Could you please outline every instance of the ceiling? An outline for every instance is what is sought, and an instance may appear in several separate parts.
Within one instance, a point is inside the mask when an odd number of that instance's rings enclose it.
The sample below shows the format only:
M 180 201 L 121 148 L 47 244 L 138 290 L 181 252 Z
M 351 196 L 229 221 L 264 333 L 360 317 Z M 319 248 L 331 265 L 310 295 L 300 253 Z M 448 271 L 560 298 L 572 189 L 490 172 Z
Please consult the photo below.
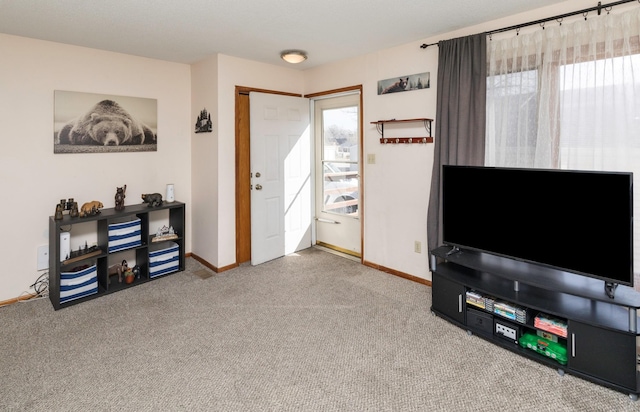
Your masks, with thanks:
M 281 66 L 288 65 L 279 58 L 280 51 L 287 49 L 301 49 L 309 53 L 308 60 L 294 67 L 303 70 L 324 64 L 424 39 L 499 18 L 562 2 L 563 0 L 379 0 L 159 0 L 150 1 L 130 0 L 0 0 L 0 33 L 51 41 L 188 64 L 219 53 Z

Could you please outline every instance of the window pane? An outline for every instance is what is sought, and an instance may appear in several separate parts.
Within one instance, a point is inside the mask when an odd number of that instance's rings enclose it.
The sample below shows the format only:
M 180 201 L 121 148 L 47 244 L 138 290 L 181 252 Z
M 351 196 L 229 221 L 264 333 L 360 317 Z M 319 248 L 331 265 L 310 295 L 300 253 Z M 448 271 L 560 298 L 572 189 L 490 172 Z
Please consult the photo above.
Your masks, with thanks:
M 358 208 L 359 180 L 358 171 L 352 169 L 355 164 L 344 162 L 323 162 L 323 183 L 324 211 L 334 213 L 345 214 L 356 217 L 358 216 Z
M 529 70 L 487 77 L 487 149 L 486 164 L 490 166 L 512 166 L 529 167 L 533 166 L 537 143 L 538 87 L 538 70 Z
M 359 151 L 358 142 L 358 106 L 339 108 L 323 110 L 323 148 L 322 152 L 323 172 L 323 195 L 324 201 L 323 211 L 333 213 L 349 215 L 354 217 L 358 217 L 359 173 L 358 155 Z

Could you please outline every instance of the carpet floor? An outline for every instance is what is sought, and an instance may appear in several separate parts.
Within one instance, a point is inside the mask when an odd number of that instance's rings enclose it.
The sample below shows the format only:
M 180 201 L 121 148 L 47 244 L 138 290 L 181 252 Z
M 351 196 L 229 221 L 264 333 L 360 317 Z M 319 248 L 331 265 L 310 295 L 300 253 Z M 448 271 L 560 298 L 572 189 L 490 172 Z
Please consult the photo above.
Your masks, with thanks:
M 188 270 L 55 312 L 46 298 L 0 308 L 1 335 L 0 340 L 0 411 L 469 411 L 639 411 L 640 405 L 623 394 L 570 375 L 560 376 L 556 370 L 517 355 L 470 334 L 430 313 L 431 288 L 375 270 L 353 261 L 314 248 L 256 266 L 245 265 L 219 274 L 202 275 L 208 270 L 193 259 L 187 259 Z

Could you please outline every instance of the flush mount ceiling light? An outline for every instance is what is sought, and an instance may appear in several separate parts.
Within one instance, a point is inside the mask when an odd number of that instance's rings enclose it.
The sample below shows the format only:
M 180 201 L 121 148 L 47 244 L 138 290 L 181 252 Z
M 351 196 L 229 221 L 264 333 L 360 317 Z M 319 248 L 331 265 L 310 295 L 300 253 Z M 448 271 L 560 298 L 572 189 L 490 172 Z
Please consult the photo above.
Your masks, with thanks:
M 282 52 L 281 53 L 281 58 L 285 61 L 292 64 L 297 64 L 302 62 L 306 60 L 307 56 L 306 52 L 299 50 L 287 50 Z

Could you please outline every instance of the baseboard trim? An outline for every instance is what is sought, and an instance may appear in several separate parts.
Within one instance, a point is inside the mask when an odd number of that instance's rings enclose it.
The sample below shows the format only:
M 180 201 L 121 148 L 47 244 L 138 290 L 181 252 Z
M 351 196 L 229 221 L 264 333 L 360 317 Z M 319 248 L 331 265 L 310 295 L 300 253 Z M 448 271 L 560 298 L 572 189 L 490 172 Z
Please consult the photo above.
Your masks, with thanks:
M 396 276 L 418 283 L 428 286 L 432 287 L 432 282 L 426 279 L 418 277 L 412 275 L 379 265 L 369 261 L 363 260 L 363 265 L 373 268 L 392 275 Z
M 229 270 L 239 267 L 240 266 L 236 263 L 220 268 L 218 268 L 210 263 L 206 260 L 199 256 L 193 253 L 188 253 L 189 257 L 191 257 L 216 273 L 220 273 Z
M 36 297 L 36 295 L 30 294 L 26 295 L 24 295 L 14 298 L 2 301 L 0 301 L 0 307 L 10 305 L 21 301 L 25 301 Z

